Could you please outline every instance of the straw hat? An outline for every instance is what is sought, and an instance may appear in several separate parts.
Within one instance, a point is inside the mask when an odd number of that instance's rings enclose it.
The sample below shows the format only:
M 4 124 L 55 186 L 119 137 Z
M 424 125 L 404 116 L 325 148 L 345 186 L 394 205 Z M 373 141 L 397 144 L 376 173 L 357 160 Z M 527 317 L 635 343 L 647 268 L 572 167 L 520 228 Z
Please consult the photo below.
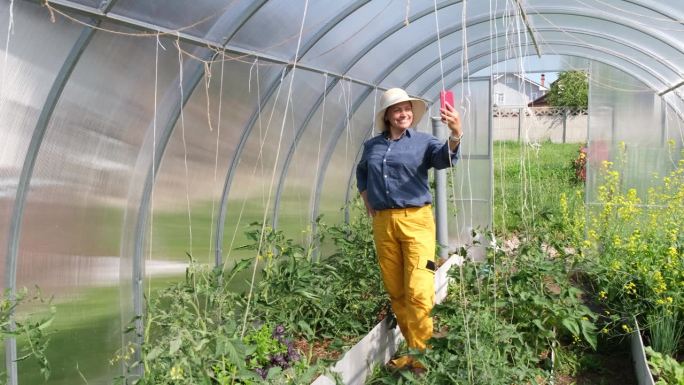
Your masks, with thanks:
M 385 91 L 380 100 L 380 108 L 376 114 L 375 122 L 375 126 L 377 130 L 383 131 L 387 129 L 385 122 L 385 113 L 388 108 L 396 104 L 407 101 L 411 101 L 412 104 L 413 116 L 412 126 L 415 127 L 425 114 L 427 110 L 427 105 L 423 100 L 410 97 L 405 90 L 398 88 L 392 88 L 386 91 Z

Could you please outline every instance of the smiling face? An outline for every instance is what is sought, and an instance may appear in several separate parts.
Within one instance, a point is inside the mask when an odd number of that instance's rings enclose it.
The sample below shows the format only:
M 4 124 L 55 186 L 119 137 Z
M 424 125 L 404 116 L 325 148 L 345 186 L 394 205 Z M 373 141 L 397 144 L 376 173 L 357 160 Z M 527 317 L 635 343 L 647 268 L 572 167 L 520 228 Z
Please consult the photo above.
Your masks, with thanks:
M 390 131 L 395 131 L 402 132 L 412 126 L 413 118 L 413 113 L 411 101 L 406 101 L 404 102 L 398 103 L 387 108 L 385 115 L 385 120 L 387 123 Z

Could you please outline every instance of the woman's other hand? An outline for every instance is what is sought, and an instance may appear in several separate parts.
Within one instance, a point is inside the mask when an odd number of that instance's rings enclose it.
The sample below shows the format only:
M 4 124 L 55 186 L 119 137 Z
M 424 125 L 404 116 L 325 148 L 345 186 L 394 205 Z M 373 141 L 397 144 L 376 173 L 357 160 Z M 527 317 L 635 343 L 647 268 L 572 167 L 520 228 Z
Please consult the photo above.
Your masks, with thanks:
M 367 191 L 360 192 L 363 199 L 367 212 L 369 216 L 373 217 L 376 215 L 376 211 L 370 206 L 367 196 Z

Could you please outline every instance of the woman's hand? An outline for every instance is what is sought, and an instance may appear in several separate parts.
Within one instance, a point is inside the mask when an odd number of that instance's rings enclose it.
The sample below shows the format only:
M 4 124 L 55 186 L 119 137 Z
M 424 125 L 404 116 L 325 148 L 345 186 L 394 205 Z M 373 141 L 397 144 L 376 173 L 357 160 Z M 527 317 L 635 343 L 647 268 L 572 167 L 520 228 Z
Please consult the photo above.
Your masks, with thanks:
M 440 108 L 441 120 L 448 126 L 451 131 L 451 135 L 455 137 L 459 138 L 463 135 L 461 119 L 459 113 L 452 105 L 446 104 L 444 108 Z

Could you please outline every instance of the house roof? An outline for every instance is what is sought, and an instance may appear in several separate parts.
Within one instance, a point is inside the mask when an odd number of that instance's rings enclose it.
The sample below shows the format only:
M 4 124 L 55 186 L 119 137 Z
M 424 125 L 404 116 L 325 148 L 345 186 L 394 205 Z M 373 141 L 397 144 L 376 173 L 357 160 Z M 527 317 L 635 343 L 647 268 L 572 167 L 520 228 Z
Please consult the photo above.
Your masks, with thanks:
M 524 82 L 534 85 L 540 88 L 540 90 L 547 91 L 549 90 L 549 88 L 545 86 L 543 86 L 539 83 L 516 73 L 507 73 L 505 74 L 500 74 L 494 77 L 494 81 L 495 81 L 506 75 L 512 75 L 519 78 Z

